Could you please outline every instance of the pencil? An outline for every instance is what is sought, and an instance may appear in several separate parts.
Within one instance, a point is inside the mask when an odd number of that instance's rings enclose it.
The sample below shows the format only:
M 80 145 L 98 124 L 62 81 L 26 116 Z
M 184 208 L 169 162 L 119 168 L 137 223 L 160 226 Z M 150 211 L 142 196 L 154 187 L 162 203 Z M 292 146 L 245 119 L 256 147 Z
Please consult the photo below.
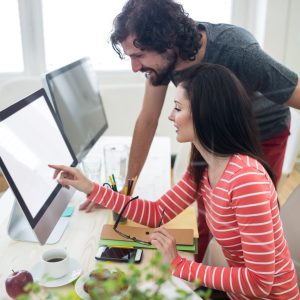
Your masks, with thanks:
M 134 180 L 133 178 L 133 183 L 131 191 L 131 195 L 132 194 L 135 188 L 137 182 L 138 176 L 135 176 Z
M 127 195 L 127 191 L 128 187 L 126 186 L 124 186 L 123 189 L 123 194 L 126 195 Z
M 114 181 L 113 176 L 114 175 L 110 176 L 109 175 L 109 180 L 111 184 L 112 190 L 117 192 L 118 191 L 117 188 L 116 182 Z
M 114 185 L 113 181 L 112 176 L 109 176 L 109 180 L 112 187 Z

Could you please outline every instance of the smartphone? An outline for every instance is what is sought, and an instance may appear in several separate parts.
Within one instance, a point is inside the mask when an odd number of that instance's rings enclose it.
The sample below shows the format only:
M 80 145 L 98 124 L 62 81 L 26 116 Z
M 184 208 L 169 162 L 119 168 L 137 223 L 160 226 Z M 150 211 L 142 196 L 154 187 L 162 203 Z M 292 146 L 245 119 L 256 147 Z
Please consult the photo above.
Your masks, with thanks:
M 129 248 L 109 247 L 105 246 L 101 246 L 98 250 L 95 257 L 98 260 L 108 261 L 123 262 L 127 262 L 132 261 L 136 263 L 138 263 L 141 261 L 142 257 L 143 249 Z

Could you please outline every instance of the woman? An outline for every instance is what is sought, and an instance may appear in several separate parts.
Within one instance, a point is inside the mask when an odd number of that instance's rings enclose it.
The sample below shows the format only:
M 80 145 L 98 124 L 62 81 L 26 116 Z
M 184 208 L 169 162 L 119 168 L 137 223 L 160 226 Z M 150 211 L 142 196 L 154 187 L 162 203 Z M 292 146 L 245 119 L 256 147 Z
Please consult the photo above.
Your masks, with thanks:
M 204 217 L 212 234 L 221 246 L 229 267 L 214 267 L 186 260 L 178 255 L 175 240 L 164 227 L 158 227 L 150 237 L 150 241 L 163 255 L 164 259 L 172 264 L 174 275 L 190 281 L 199 279 L 204 286 L 227 292 L 228 296 L 232 299 L 300 299 L 297 284 L 297 278 L 287 245 L 283 235 L 277 202 L 277 195 L 273 183 L 274 179 L 270 169 L 262 159 L 249 98 L 237 78 L 227 68 L 217 65 L 204 64 L 195 66 L 181 74 L 174 108 L 169 118 L 175 125 L 178 142 L 192 142 L 192 150 L 190 167 L 181 180 L 170 190 L 155 202 L 151 202 L 141 199 L 131 202 L 125 212 L 125 217 L 149 226 L 157 227 L 163 210 L 163 223 L 166 223 L 195 201 L 197 201 L 199 222 L 203 224 Z M 87 194 L 89 200 L 110 208 L 119 213 L 130 198 L 120 195 L 85 178 L 79 170 L 63 166 L 52 165 L 56 170 L 54 176 L 61 174 L 58 180 L 64 187 L 70 185 Z

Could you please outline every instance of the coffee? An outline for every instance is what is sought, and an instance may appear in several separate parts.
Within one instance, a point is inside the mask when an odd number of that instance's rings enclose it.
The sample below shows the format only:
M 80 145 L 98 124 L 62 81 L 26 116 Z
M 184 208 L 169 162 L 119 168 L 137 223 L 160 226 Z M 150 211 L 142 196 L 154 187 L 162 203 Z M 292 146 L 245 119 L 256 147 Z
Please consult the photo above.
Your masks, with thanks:
M 63 260 L 65 258 L 50 258 L 52 259 L 48 259 L 47 262 L 58 262 Z
M 69 258 L 67 253 L 65 249 L 48 249 L 42 254 L 42 258 L 43 272 L 48 277 L 57 279 L 62 277 L 66 275 L 69 271 L 70 267 L 69 262 Z

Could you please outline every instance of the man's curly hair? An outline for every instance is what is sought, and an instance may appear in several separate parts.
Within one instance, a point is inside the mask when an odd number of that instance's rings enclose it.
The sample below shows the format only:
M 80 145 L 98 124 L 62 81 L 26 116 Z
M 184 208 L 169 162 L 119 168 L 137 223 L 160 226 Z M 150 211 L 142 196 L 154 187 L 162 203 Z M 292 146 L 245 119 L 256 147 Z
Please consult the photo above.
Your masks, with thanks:
M 129 0 L 122 9 L 121 13 L 116 16 L 113 23 L 114 28 L 110 38 L 113 48 L 117 53 L 121 59 L 125 58 L 120 45 L 130 34 L 135 36 L 134 44 L 137 48 L 153 50 L 162 53 L 174 47 L 178 48 L 178 55 L 184 60 L 194 60 L 201 46 L 201 35 L 197 28 L 195 21 L 190 18 L 181 5 L 171 0 Z

